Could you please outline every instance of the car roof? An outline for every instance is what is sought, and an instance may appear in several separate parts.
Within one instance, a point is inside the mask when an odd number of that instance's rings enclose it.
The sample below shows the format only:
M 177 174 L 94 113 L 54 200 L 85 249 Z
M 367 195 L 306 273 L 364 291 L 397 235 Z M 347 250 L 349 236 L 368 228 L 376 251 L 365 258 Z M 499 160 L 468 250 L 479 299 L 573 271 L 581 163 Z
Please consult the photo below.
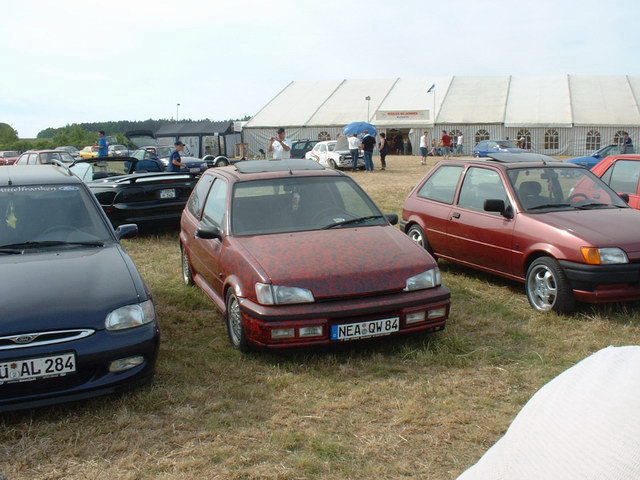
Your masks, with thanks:
M 24 166 L 19 165 L 5 168 L 0 168 L 0 187 L 10 186 L 58 184 L 83 183 L 80 179 L 68 170 L 68 168 L 51 165 L 34 165 Z
M 505 169 L 524 168 L 555 167 L 578 168 L 585 168 L 583 166 L 557 160 L 543 162 L 541 161 L 525 161 L 524 159 L 519 161 L 496 161 L 490 158 L 485 159 L 462 159 L 456 160 L 452 159 L 443 161 L 439 164 L 454 165 L 463 165 L 485 166 L 489 165 Z M 516 156 L 520 154 L 512 154 Z
M 42 150 L 31 150 L 23 153 L 32 153 L 36 154 L 43 153 L 58 153 L 62 150 L 52 149 L 44 149 Z
M 281 160 L 246 160 L 238 162 L 231 166 L 219 168 L 215 168 L 213 171 L 223 173 L 227 177 L 236 181 L 242 181 L 277 178 L 295 176 L 299 177 L 318 176 L 343 176 L 344 174 L 338 171 L 325 169 L 323 166 L 312 160 L 302 159 L 285 159 Z
M 610 155 L 616 159 L 618 159 L 635 160 L 640 161 L 640 154 L 618 154 L 616 155 Z

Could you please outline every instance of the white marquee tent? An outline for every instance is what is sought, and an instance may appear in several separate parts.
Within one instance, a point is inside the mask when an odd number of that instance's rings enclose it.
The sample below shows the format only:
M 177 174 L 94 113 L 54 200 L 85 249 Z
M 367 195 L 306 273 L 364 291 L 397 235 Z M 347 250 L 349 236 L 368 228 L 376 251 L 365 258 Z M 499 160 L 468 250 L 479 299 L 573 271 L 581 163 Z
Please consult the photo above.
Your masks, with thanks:
M 416 146 L 423 131 L 429 131 L 430 138 L 439 137 L 441 130 L 465 134 L 464 153 L 469 154 L 475 143 L 481 140 L 525 137 L 529 148 L 542 153 L 561 155 L 582 155 L 617 141 L 624 130 L 635 140 L 640 142 L 640 76 L 595 76 L 573 75 L 537 76 L 506 76 L 440 76 L 436 77 L 305 81 L 292 81 L 257 113 L 244 127 L 244 138 L 251 154 L 256 154 L 260 148 L 266 149 L 268 139 L 279 126 L 285 127 L 290 139 L 336 139 L 345 125 L 353 121 L 370 121 L 382 131 L 397 131 L 409 136 L 412 145 Z

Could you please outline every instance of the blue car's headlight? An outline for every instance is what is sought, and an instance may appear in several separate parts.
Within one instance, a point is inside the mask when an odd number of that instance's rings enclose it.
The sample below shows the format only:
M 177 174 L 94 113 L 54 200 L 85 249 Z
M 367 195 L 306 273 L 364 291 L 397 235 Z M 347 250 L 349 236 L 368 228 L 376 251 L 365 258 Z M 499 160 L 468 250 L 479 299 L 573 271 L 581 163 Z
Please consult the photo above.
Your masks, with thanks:
M 150 299 L 142 303 L 124 306 L 113 311 L 107 315 L 105 322 L 105 328 L 111 331 L 127 329 L 147 324 L 155 320 L 155 309 L 152 300 Z

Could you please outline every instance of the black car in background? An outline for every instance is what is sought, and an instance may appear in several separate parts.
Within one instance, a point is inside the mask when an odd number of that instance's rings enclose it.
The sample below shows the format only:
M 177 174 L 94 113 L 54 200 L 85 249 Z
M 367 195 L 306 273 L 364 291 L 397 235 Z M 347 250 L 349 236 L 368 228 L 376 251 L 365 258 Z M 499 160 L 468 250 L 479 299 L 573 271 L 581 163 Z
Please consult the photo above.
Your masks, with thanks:
M 305 158 L 305 154 L 313 149 L 313 147 L 319 142 L 316 140 L 299 140 L 293 142 L 291 152 L 291 158 L 301 158 L 299 159 Z
M 136 225 L 124 225 L 114 231 L 96 199 L 84 184 L 64 166 L 47 165 L 43 166 L 22 166 L 0 169 L 0 280 L 3 286 L 0 293 L 0 411 L 28 408 L 86 398 L 118 391 L 150 380 L 154 374 L 159 342 L 159 329 L 151 294 L 132 260 L 119 243 L 120 239 L 137 235 Z
M 178 223 L 190 195 L 201 174 L 208 167 L 201 163 L 186 172 L 175 173 L 162 171 L 158 160 L 145 159 L 141 161 L 132 157 L 110 158 L 106 171 L 95 166 L 97 159 L 84 160 L 73 165 L 70 170 L 84 181 L 99 202 L 114 227 L 125 224 L 134 223 L 146 226 L 171 222 Z

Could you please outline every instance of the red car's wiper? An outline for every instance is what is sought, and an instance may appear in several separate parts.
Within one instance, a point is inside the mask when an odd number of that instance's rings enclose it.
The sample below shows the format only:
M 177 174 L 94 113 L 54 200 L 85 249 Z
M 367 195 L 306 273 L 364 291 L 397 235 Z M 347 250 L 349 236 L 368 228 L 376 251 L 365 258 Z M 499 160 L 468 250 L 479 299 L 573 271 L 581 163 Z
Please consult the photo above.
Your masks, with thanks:
M 386 218 L 381 215 L 372 215 L 370 216 L 366 216 L 332 223 L 321 228 L 324 229 L 328 229 L 336 227 L 350 224 L 362 222 L 379 218 Z
M 568 203 L 552 203 L 554 204 L 548 203 L 550 204 L 544 204 L 531 207 L 527 208 L 527 210 L 533 210 L 549 208 L 562 207 L 572 207 L 574 206 Z

